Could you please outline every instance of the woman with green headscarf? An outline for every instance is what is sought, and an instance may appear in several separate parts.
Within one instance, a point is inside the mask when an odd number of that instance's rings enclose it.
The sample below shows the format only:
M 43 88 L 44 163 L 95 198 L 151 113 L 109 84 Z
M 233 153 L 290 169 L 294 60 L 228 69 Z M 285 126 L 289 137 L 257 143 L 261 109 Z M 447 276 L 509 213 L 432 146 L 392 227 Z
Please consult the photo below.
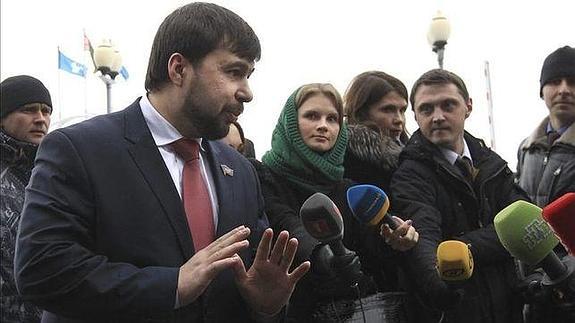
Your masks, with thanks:
M 312 269 L 297 285 L 288 307 L 288 322 L 314 322 L 339 320 L 354 313 L 354 299 L 378 292 L 370 273 L 379 269 L 362 266 L 361 270 L 364 274 L 360 276 L 358 288 L 352 288 L 349 283 L 337 275 L 337 270 L 326 270 L 328 266 L 324 261 L 331 251 L 306 232 L 299 214 L 299 210 L 306 199 L 317 192 L 325 193 L 336 205 L 341 212 L 345 228 L 343 242 L 346 248 L 354 251 L 361 262 L 373 264 L 390 250 L 378 232 L 361 226 L 353 217 L 346 201 L 346 192 L 352 183 L 343 178 L 343 162 L 347 144 L 347 128 L 343 120 L 343 106 L 341 96 L 332 85 L 315 83 L 302 86 L 289 97 L 281 113 L 272 137 L 272 148 L 262 158 L 262 163 L 254 161 L 260 180 L 265 201 L 267 215 L 274 232 L 285 230 L 298 239 L 299 244 L 294 265 L 311 259 Z M 410 232 L 402 238 L 407 245 L 414 245 L 413 230 L 409 222 L 404 222 L 396 231 Z M 351 259 L 346 259 L 345 264 L 351 263 Z

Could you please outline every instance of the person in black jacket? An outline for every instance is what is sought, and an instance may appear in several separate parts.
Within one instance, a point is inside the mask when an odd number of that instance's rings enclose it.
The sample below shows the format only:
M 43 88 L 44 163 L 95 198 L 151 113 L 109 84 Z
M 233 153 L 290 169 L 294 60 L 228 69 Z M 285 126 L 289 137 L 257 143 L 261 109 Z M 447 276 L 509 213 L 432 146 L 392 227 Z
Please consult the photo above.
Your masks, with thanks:
M 352 216 L 346 202 L 346 192 L 351 182 L 343 179 L 343 156 L 346 148 L 347 136 L 346 126 L 343 122 L 342 100 L 335 88 L 328 84 L 307 84 L 295 91 L 288 99 L 280 116 L 272 137 L 272 149 L 263 156 L 261 163 L 254 161 L 262 186 L 266 213 L 274 230 L 287 230 L 300 241 L 294 263 L 312 260 L 312 270 L 297 286 L 288 308 L 288 320 L 295 322 L 304 322 L 331 321 L 351 315 L 353 311 L 353 302 L 357 297 L 356 291 L 339 278 L 336 271 L 334 277 L 321 270 L 321 263 L 317 256 L 326 248 L 306 232 L 299 214 L 300 207 L 307 198 L 318 191 L 330 197 L 342 213 L 345 228 L 343 242 L 347 248 L 356 251 L 362 264 L 369 258 L 374 263 L 385 261 L 386 254 L 390 251 L 377 230 L 362 227 Z M 410 248 L 417 242 L 417 233 L 408 220 L 404 223 L 400 220 L 402 225 L 388 237 L 392 246 L 402 251 Z M 359 282 L 359 288 L 362 296 L 375 293 L 376 287 L 369 275 L 370 269 L 363 266 L 362 270 L 366 273 Z M 331 308 L 335 308 L 334 313 L 327 313 Z
M 485 145 L 483 141 L 464 131 L 464 125 L 472 110 L 472 103 L 465 85 L 461 78 L 449 71 L 436 69 L 423 74 L 414 84 L 410 97 L 411 102 L 419 128 L 410 139 L 400 156 L 400 166 L 393 176 L 391 184 L 394 207 L 401 215 L 412 220 L 420 233 L 420 242 L 405 256 L 411 283 L 419 296 L 421 308 L 419 321 L 437 322 L 441 316 L 444 322 L 521 322 L 521 302 L 512 291 L 516 281 L 512 258 L 499 241 L 492 222 L 497 213 L 514 201 L 528 197 L 514 182 L 513 174 L 503 159 Z M 436 253 L 439 242 L 455 239 L 469 244 L 475 263 L 475 269 L 471 278 L 461 285 L 462 294 L 441 280 L 436 269 Z
M 409 138 L 405 126 L 405 113 L 408 102 L 408 94 L 405 85 L 398 79 L 386 73 L 379 71 L 369 71 L 360 74 L 354 78 L 345 95 L 345 112 L 347 117 L 349 137 L 344 163 L 345 172 L 344 177 L 362 183 L 375 185 L 387 192 L 392 173 L 397 167 L 400 151 Z
M 52 110 L 51 94 L 41 81 L 28 75 L 18 75 L 6 79 L 0 83 L 1 112 L 0 119 L 1 124 L 0 135 L 0 207 L 1 267 L 0 283 L 1 293 L 1 312 L 0 317 L 2 322 L 25 322 L 29 323 L 40 322 L 42 310 L 20 296 L 16 287 L 14 272 L 14 258 L 17 232 L 23 206 L 25 189 L 29 182 L 38 146 L 48 132 Z

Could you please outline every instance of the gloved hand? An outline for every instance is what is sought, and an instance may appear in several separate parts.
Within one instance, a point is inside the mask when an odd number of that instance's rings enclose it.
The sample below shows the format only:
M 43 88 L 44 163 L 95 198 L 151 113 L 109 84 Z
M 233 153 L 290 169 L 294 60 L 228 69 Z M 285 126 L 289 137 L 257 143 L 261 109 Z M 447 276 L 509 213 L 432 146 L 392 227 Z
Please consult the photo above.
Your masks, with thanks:
M 541 283 L 544 275 L 542 269 L 537 269 L 520 282 L 518 284 L 515 289 L 523 298 L 525 303 L 532 304 L 545 302 L 549 299 L 550 295 L 550 290 L 543 287 Z
M 328 244 L 319 244 L 314 249 L 310 257 L 311 265 L 311 280 L 317 293 L 321 295 L 334 297 L 337 296 L 349 295 L 354 293 L 352 286 L 359 282 L 362 276 L 361 267 L 358 257 L 355 252 L 347 250 L 346 254 L 338 256 L 334 255 Z

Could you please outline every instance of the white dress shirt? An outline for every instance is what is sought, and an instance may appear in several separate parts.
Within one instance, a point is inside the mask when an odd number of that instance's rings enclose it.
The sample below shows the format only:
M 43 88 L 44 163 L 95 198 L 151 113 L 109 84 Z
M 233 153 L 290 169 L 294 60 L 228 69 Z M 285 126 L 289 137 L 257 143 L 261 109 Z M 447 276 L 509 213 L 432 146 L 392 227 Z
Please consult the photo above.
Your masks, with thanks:
M 182 176 L 184 164 L 184 160 L 171 148 L 170 144 L 183 137 L 152 105 L 146 95 L 143 95 L 139 103 L 146 123 L 151 133 L 155 143 L 170 174 L 174 184 L 181 198 L 182 198 Z M 202 146 L 202 138 L 194 138 L 200 146 L 200 152 L 199 157 L 202 177 L 208 189 L 213 212 L 214 228 L 217 229 L 219 210 L 216 191 L 210 167 L 206 167 L 206 152 Z
M 445 158 L 449 161 L 451 165 L 454 165 L 456 161 L 459 156 L 457 153 L 449 149 L 439 147 Z M 466 157 L 470 159 L 472 166 L 473 164 L 473 160 L 470 153 L 468 146 L 465 140 L 466 139 L 463 140 L 464 144 L 464 148 L 463 153 L 460 157 Z

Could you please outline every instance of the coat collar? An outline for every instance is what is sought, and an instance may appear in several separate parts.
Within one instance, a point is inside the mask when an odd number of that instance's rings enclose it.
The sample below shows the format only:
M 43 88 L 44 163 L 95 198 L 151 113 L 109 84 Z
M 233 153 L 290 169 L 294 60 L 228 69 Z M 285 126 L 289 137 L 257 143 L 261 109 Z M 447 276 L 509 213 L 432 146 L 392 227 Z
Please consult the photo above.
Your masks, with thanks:
M 547 145 L 547 126 L 549 122 L 549 117 L 545 117 L 541 122 L 531 134 L 529 137 L 527 137 L 521 145 L 521 149 L 526 150 L 530 149 L 533 145 L 537 145 L 542 144 Z M 555 145 L 561 143 L 570 145 L 575 146 L 575 123 L 574 123 L 552 144 Z

